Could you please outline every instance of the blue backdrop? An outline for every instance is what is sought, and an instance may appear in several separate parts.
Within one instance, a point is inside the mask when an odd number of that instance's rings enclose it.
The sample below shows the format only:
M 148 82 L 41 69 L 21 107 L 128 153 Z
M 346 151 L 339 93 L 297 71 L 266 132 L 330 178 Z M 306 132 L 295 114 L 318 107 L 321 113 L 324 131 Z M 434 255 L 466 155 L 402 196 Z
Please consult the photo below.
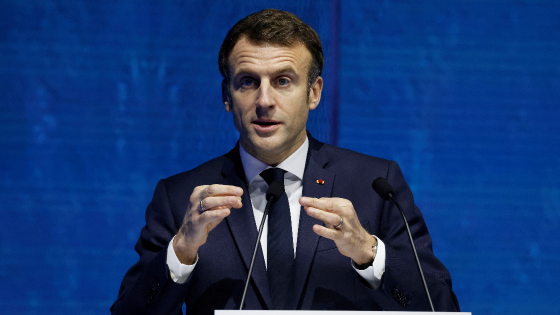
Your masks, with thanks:
M 501 0 L 473 1 L 424 0 L 332 1 L 175 1 L 0 0 L 0 314 L 105 314 L 116 297 L 123 274 L 138 258 L 133 248 L 144 222 L 144 214 L 157 180 L 191 168 L 230 149 L 238 137 L 229 114 L 222 109 L 217 54 L 227 30 L 241 17 L 268 6 L 292 11 L 317 30 L 323 41 L 326 55 L 325 89 L 321 106 L 310 116 L 309 130 L 320 140 L 399 162 L 434 237 L 434 252 L 449 268 L 462 309 L 477 314 L 560 314 L 560 304 L 556 301 L 560 276 L 560 94 L 560 2 L 552 0 L 516 1 Z

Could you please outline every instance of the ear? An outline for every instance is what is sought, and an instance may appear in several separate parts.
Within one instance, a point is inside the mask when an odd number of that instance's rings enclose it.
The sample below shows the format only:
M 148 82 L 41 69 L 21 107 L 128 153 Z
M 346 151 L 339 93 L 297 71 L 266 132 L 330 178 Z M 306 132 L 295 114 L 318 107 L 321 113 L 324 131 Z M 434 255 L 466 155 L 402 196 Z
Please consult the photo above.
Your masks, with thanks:
M 321 76 L 318 76 L 316 80 L 311 86 L 309 91 L 308 100 L 309 100 L 308 105 L 310 110 L 314 110 L 318 105 L 320 101 L 321 97 L 321 94 L 323 86 L 323 80 Z
M 229 112 L 233 111 L 232 110 L 231 97 L 230 98 L 229 88 L 227 83 L 225 79 L 223 79 L 221 84 L 222 92 L 222 98 L 225 110 Z

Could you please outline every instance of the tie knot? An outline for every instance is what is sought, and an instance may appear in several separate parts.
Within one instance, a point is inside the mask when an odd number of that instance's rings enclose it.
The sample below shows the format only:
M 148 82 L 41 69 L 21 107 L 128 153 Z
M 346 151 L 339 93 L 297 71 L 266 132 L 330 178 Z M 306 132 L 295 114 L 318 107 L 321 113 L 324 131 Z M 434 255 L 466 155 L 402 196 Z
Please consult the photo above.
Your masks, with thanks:
M 266 181 L 269 186 L 272 182 L 277 181 L 284 185 L 284 175 L 286 171 L 282 169 L 278 168 L 268 168 L 260 173 L 260 176 Z

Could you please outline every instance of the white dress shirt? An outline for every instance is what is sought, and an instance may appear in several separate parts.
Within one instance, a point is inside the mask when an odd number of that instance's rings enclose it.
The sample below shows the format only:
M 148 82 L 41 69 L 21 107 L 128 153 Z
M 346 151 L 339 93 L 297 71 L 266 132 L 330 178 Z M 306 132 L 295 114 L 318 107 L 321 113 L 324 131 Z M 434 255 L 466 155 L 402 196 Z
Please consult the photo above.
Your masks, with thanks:
M 292 234 L 294 253 L 294 259 L 297 245 L 297 239 L 301 206 L 298 201 L 301 198 L 303 189 L 303 177 L 309 144 L 307 137 L 301 147 L 276 167 L 286 171 L 284 176 L 285 190 L 289 201 L 292 229 Z M 241 160 L 249 187 L 248 188 L 251 201 L 257 229 L 259 228 L 263 216 L 266 203 L 266 192 L 268 185 L 260 175 L 262 171 L 270 167 L 251 155 L 240 145 L 239 147 Z M 362 270 L 357 269 L 353 262 L 351 262 L 354 268 L 373 288 L 377 288 L 380 284 L 385 268 L 385 247 L 382 241 L 376 237 L 378 244 L 377 254 L 372 265 L 366 269 Z M 192 265 L 187 265 L 181 264 L 176 255 L 172 245 L 174 240 L 172 239 L 168 247 L 167 256 L 167 262 L 173 281 L 180 284 L 185 283 L 195 267 L 197 262 Z M 263 228 L 263 236 L 260 241 L 265 263 L 267 264 L 267 221 Z M 231 211 L 238 211 L 241 209 L 234 209 Z

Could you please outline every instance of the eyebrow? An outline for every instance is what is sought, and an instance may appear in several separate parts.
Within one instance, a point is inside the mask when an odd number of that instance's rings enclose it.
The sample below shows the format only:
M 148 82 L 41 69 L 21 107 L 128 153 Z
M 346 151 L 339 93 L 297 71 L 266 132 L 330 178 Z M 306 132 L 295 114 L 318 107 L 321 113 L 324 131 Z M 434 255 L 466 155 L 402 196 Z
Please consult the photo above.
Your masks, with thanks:
M 288 66 L 289 67 L 286 67 L 275 72 L 274 71 L 274 75 L 278 75 L 280 74 L 289 72 L 290 73 L 297 74 L 297 73 L 292 67 Z
M 235 77 L 236 77 L 242 74 L 250 74 L 250 75 L 254 74 L 254 72 L 247 69 L 241 68 L 243 69 L 241 69 L 232 76 Z
M 288 66 L 288 67 L 283 68 L 274 72 L 272 76 L 276 76 L 285 73 L 291 73 L 295 75 L 297 75 L 297 73 L 292 67 Z M 256 73 L 255 72 L 245 68 L 241 68 L 237 73 L 235 73 L 233 77 L 236 77 L 242 74 L 254 75 Z

